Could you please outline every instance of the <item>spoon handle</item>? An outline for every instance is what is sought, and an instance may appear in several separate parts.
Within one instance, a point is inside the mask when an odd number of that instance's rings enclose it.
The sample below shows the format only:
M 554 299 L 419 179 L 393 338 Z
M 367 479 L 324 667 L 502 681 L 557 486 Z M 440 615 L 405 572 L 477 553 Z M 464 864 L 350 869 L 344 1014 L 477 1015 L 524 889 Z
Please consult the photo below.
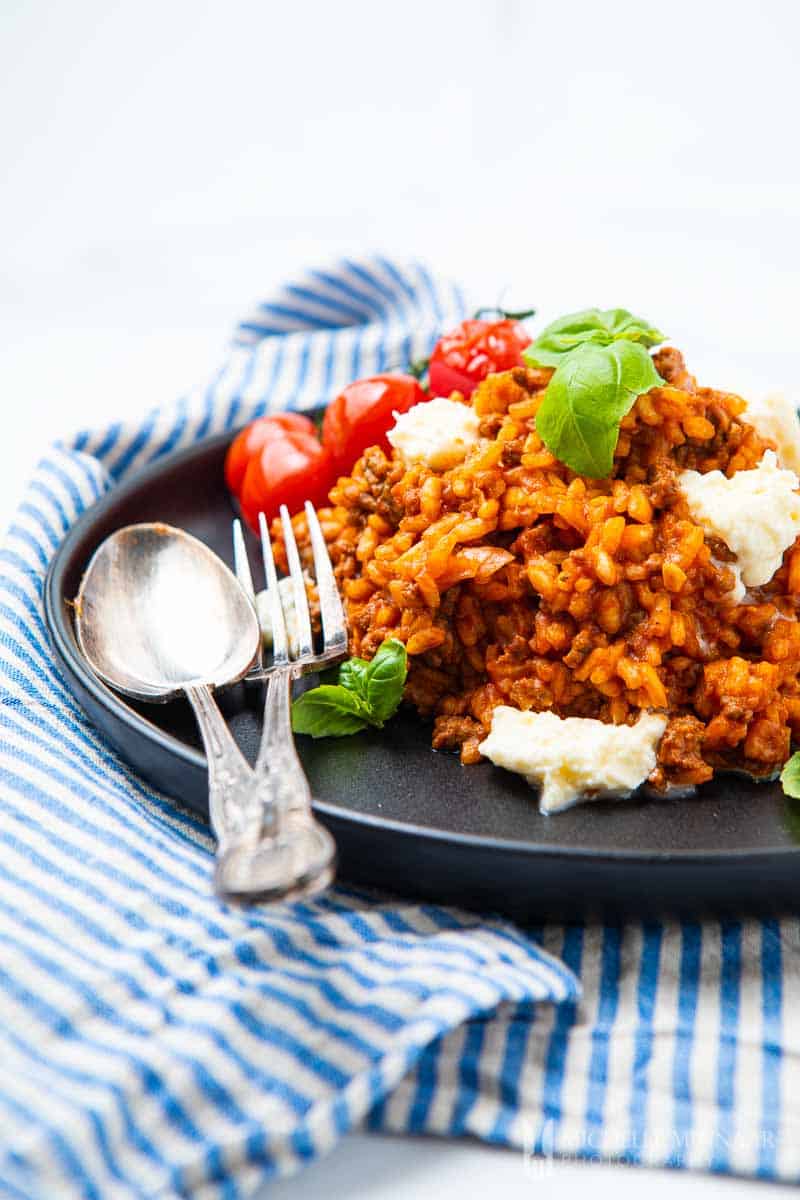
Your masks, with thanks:
M 232 736 L 213 697 L 211 688 L 204 684 L 186 685 L 184 690 L 194 712 L 201 734 L 208 764 L 209 784 L 209 809 L 211 825 L 218 842 L 220 852 L 229 844 L 247 836 L 261 820 L 261 804 L 257 797 L 258 785 L 253 773 Z

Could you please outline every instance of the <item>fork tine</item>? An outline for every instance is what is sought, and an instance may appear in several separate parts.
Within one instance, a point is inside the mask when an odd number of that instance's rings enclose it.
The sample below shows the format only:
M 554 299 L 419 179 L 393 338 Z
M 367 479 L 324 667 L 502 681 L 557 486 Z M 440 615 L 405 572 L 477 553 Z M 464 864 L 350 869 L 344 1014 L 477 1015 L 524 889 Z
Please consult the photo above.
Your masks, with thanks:
M 253 604 L 255 604 L 255 591 L 244 539 L 241 522 L 237 517 L 233 522 L 232 534 L 233 538 L 234 566 L 237 579 Z
M 289 660 L 287 631 L 281 601 L 273 553 L 265 515 L 262 511 L 259 515 L 259 526 L 265 574 L 266 579 L 273 639 L 273 662 L 275 666 L 286 664 Z
M 255 590 L 246 549 L 241 521 L 237 517 L 233 522 L 232 534 L 235 575 L 240 585 L 246 593 L 258 616 Z M 263 641 L 260 639 L 257 657 L 249 675 L 259 675 L 263 667 Z
M 314 651 L 309 604 L 301 563 L 289 513 L 286 505 L 281 505 L 280 511 L 284 540 L 297 620 L 297 660 L 312 656 Z
M 345 614 L 327 547 L 314 506 L 306 500 L 305 508 L 312 548 L 323 630 L 325 652 L 347 651 L 347 635 Z

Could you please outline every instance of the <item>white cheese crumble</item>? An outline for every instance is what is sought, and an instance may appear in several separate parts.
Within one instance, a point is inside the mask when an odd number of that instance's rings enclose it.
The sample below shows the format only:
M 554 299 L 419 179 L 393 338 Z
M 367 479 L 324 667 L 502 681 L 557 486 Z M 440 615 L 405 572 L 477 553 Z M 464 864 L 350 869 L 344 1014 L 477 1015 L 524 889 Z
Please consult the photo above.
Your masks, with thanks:
M 679 474 L 678 482 L 687 500 L 693 519 L 724 541 L 737 558 L 741 581 L 748 589 L 768 583 L 781 565 L 784 553 L 794 542 L 800 532 L 800 498 L 796 491 L 800 484 L 795 472 L 779 468 L 775 452 L 767 450 L 757 468 L 740 471 L 728 479 L 718 469 L 703 475 L 691 470 Z
M 287 576 L 278 581 L 278 590 L 281 602 L 286 626 L 290 652 L 295 656 L 299 645 L 299 630 L 292 583 L 291 578 Z M 263 644 L 268 650 L 273 644 L 273 632 L 271 616 L 271 601 L 267 589 L 256 594 L 256 608 L 262 635 Z
M 761 436 L 774 441 L 777 447 L 778 462 L 783 466 L 800 475 L 800 418 L 794 403 L 785 394 L 774 393 L 767 396 L 748 400 L 746 409 L 743 415 L 744 419 L 753 426 Z
M 479 418 L 471 406 L 445 398 L 436 398 L 416 405 L 403 414 L 395 414 L 395 426 L 386 434 L 392 446 L 409 462 L 425 462 L 432 470 L 446 470 L 463 461 L 469 449 L 479 441 Z
M 544 814 L 559 812 L 585 799 L 626 797 L 645 781 L 656 767 L 656 750 L 667 723 L 665 716 L 644 712 L 633 726 L 607 724 L 595 719 L 559 717 L 551 712 L 524 712 L 508 706 L 500 706 L 494 710 L 490 734 L 479 746 L 479 751 L 496 765 L 524 775 L 530 786 L 540 786 L 539 809 Z

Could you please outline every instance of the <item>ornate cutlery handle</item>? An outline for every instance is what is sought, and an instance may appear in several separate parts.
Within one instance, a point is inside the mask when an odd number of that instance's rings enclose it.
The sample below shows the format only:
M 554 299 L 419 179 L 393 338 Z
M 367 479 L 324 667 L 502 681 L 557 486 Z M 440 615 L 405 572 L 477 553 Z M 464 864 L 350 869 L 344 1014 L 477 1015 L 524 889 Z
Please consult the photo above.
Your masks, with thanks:
M 263 820 L 262 784 L 256 777 L 240 751 L 215 701 L 210 687 L 203 684 L 186 686 L 185 691 L 198 723 L 207 759 L 209 778 L 209 809 L 211 825 L 217 840 L 220 853 L 233 843 L 260 833 Z
M 195 684 L 184 689 L 197 718 L 208 762 L 210 819 L 218 844 L 215 878 L 218 891 L 224 895 L 252 900 L 263 899 L 275 900 L 312 894 L 327 886 L 333 877 L 336 846 L 329 832 L 313 817 L 309 785 L 294 747 L 290 714 L 291 670 L 277 670 L 269 679 L 265 715 L 267 730 L 255 772 L 250 768 L 236 744 L 207 686 Z
M 293 672 L 290 666 L 274 669 L 267 680 L 262 737 L 255 769 L 257 775 L 265 781 L 270 803 L 277 809 L 278 819 L 289 813 L 311 815 L 311 793 L 309 784 L 296 751 L 291 723 L 291 693 Z
M 255 772 L 262 785 L 266 816 L 273 816 L 279 838 L 295 846 L 296 871 L 306 880 L 306 891 L 318 890 L 330 880 L 335 865 L 336 847 L 332 836 L 313 815 L 311 790 L 296 749 L 291 724 L 291 690 L 295 669 L 290 665 L 273 669 L 267 680 L 262 737 Z

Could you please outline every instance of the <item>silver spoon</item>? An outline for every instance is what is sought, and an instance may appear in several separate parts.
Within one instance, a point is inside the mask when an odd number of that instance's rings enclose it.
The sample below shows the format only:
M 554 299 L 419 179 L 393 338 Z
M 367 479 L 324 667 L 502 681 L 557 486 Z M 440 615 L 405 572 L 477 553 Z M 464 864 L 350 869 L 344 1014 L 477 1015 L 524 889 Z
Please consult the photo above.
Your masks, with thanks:
M 268 896 L 280 878 L 284 895 L 287 865 L 275 838 L 270 837 L 270 813 L 264 809 L 261 784 L 239 750 L 213 698 L 211 691 L 242 679 L 259 653 L 261 635 L 253 606 L 233 574 L 207 546 L 184 531 L 159 523 L 126 526 L 106 539 L 96 551 L 83 578 L 75 606 L 76 633 L 81 650 L 97 675 L 116 690 L 139 700 L 164 703 L 184 692 L 194 710 L 208 760 L 210 821 L 218 843 L 217 885 L 227 891 L 219 868 L 231 850 L 248 846 L 258 850 L 259 873 L 249 875 L 250 896 Z

